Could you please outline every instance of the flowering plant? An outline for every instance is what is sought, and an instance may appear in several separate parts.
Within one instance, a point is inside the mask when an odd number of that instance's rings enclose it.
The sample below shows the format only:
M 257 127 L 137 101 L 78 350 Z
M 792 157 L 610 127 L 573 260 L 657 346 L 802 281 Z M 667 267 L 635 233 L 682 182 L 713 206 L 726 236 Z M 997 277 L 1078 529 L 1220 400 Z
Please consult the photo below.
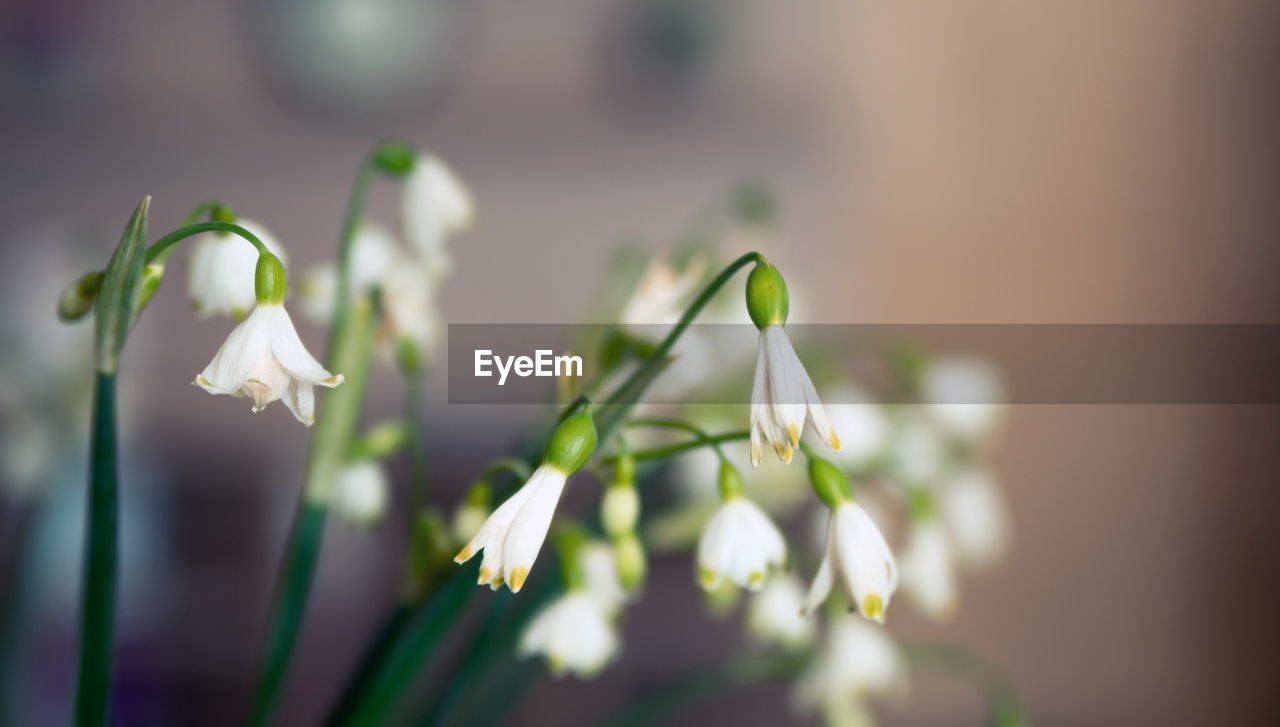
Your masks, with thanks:
M 73 282 L 59 298 L 59 314 L 70 321 L 93 313 L 96 375 L 91 446 L 90 503 L 76 715 L 78 725 L 108 723 L 118 494 L 114 394 L 121 349 L 165 277 L 166 261 L 182 240 L 193 239 L 188 282 L 196 313 L 239 321 L 194 383 L 210 394 L 249 398 L 256 413 L 278 399 L 313 432 L 304 486 L 285 553 L 249 724 L 270 723 L 297 643 L 330 513 L 362 529 L 379 526 L 387 507 L 390 482 L 379 461 L 407 448 L 411 461 L 411 534 L 401 597 L 334 705 L 331 725 L 380 725 L 405 706 L 408 688 L 437 655 L 481 585 L 520 596 L 496 596 L 426 706 L 425 723 L 494 721 L 514 700 L 474 700 L 514 657 L 543 657 L 553 673 L 590 678 L 609 666 L 623 647 L 618 625 L 643 594 L 651 554 L 671 547 L 694 550 L 695 575 L 712 611 L 730 609 L 742 591 L 751 595 L 745 623 L 757 645 L 719 670 L 716 684 L 732 686 L 763 679 L 795 678 L 795 706 L 840 725 L 866 719 L 869 695 L 902 693 L 911 669 L 938 667 L 975 677 L 1000 725 L 1026 722 L 1008 682 L 971 653 L 894 638 L 884 627 L 898 584 L 925 614 L 942 618 L 955 609 L 958 570 L 991 563 L 1004 549 L 1009 529 L 1001 495 L 982 460 L 1003 418 L 996 373 L 983 361 L 894 355 L 898 382 L 915 404 L 889 409 L 837 376 L 825 407 L 807 366 L 826 354 L 799 355 L 786 330 L 792 299 L 784 274 L 758 250 L 740 254 L 707 280 L 717 258 L 712 245 L 688 249 L 681 264 L 653 257 L 622 302 L 601 372 L 558 406 L 554 422 L 531 457 L 504 457 L 486 465 L 451 516 L 427 492 L 421 382 L 441 325 L 435 298 L 452 265 L 447 242 L 475 221 L 473 196 L 450 166 L 399 141 L 376 144 L 355 179 L 335 263 L 306 273 L 298 292 L 303 313 L 329 325 L 328 355 L 323 363 L 307 351 L 286 308 L 289 291 L 285 249 L 265 228 L 215 201 L 197 206 L 185 224 L 148 245 L 149 197 L 138 206 L 106 268 Z M 690 326 L 747 267 L 743 312 L 759 332 L 753 372 L 735 372 L 732 362 L 717 361 Z M 641 403 L 650 387 L 682 368 L 750 389 L 750 406 L 726 411 L 747 425 L 709 431 L 727 415 L 722 407 L 670 406 L 662 410 Z M 405 418 L 359 430 L 374 355 L 395 365 L 406 383 Z M 765 240 L 772 218 L 768 196 L 753 188 L 739 195 L 711 233 Z M 379 174 L 403 183 L 403 244 L 363 213 L 369 182 Z M 642 494 L 684 468 L 687 482 L 716 482 L 707 496 L 689 493 L 653 513 Z M 559 502 L 571 479 L 604 483 L 597 520 L 566 512 Z M 810 554 L 779 525 L 805 504 L 823 514 L 821 545 Z M 629 725 L 662 719 L 686 692 L 673 688 L 618 718 Z M 908 525 L 905 551 L 899 559 L 885 534 L 887 504 L 900 504 Z M 503 679 L 515 697 L 526 677 Z M 661 336 L 645 338 L 645 324 L 662 326 Z M 552 551 L 557 569 L 546 566 L 542 551 Z M 317 407 L 315 387 L 330 389 Z M 814 496 L 794 492 L 806 480 Z M 980 399 L 955 395 L 979 389 Z

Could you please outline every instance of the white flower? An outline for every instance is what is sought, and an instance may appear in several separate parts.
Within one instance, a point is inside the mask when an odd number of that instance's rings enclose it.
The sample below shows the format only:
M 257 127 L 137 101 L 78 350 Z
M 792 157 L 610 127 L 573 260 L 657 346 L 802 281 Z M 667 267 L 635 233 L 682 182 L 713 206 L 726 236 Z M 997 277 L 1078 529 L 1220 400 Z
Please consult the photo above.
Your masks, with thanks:
M 842 445 L 827 417 L 813 384 L 793 348 L 782 326 L 775 324 L 762 327 L 760 334 L 752 397 L 750 423 L 751 457 L 753 465 L 760 465 L 763 441 L 769 442 L 783 461 L 789 463 L 798 447 L 806 416 L 830 448 L 838 451 Z
M 388 498 L 388 483 L 384 470 L 376 460 L 363 460 L 346 464 L 338 473 L 335 485 L 335 494 L 332 505 L 333 509 L 343 518 L 354 525 L 367 528 L 377 525 L 385 516 Z
M 375 223 L 362 223 L 358 229 L 352 242 L 349 290 L 352 299 L 382 285 L 388 271 L 400 263 L 404 256 L 400 252 L 390 231 Z M 303 277 L 299 296 L 303 312 L 316 323 L 327 324 L 332 315 L 337 278 L 336 265 L 329 263 L 309 270 Z
M 925 416 L 918 406 L 901 407 L 896 418 L 894 435 L 888 452 L 888 467 L 894 478 L 908 485 L 934 485 L 944 472 L 949 463 L 950 454 L 947 443 L 935 422 Z
M 937 494 L 942 516 L 952 537 L 958 557 L 965 565 L 976 568 L 987 566 L 1000 558 L 1008 547 L 1010 523 L 1007 507 L 996 482 L 989 471 L 971 466 L 956 473 L 944 481 Z
M 815 659 L 798 680 L 793 697 L 795 706 L 805 712 L 822 711 L 830 724 L 851 725 L 872 724 L 862 701 L 869 695 L 900 692 L 905 688 L 908 671 L 904 658 L 890 636 L 883 630 L 849 615 L 839 613 L 830 620 L 827 636 Z
M 447 237 L 469 227 L 474 221 L 474 204 L 470 191 L 447 164 L 433 155 L 425 154 L 419 156 L 405 181 L 402 212 L 404 233 L 411 246 L 418 251 L 428 272 L 436 279 L 450 271 L 451 263 L 445 244 Z
M 901 573 L 903 588 L 921 611 L 935 619 L 948 618 L 953 614 L 958 600 L 952 546 L 940 523 L 935 519 L 929 518 L 912 526 L 907 546 L 901 558 Z
M 600 601 L 585 590 L 575 589 L 560 597 L 537 614 L 522 635 L 519 648 L 521 656 L 544 655 L 552 671 L 558 675 L 571 672 L 582 678 L 588 678 L 598 673 L 618 652 L 618 639 L 609 615 Z
M 254 308 L 247 319 L 236 326 L 210 363 L 196 378 L 194 383 L 210 393 L 249 397 L 254 401 L 253 411 L 260 411 L 273 401 L 281 398 L 298 420 L 309 426 L 314 422 L 314 386 L 336 387 L 343 382 L 343 376 L 330 374 L 304 347 L 295 330 L 289 315 L 282 305 L 261 303 Z
M 799 580 L 791 573 L 780 573 L 768 579 L 762 590 L 752 598 L 747 614 L 746 622 L 749 633 L 766 642 L 776 642 L 789 647 L 803 646 L 813 640 L 815 621 L 803 617 L 804 592 Z
M 456 563 L 465 563 L 479 551 L 484 550 L 478 583 L 496 589 L 505 582 L 513 593 L 522 588 L 542 546 L 567 478 L 566 472 L 546 463 L 536 470 L 525 485 L 493 512 L 470 541 L 455 558 Z
M 655 258 L 650 263 L 620 315 L 620 323 L 641 333 L 651 333 L 645 326 L 671 326 L 678 321 L 683 312 L 686 301 L 701 281 L 705 267 L 704 261 L 697 259 L 682 272 L 677 272 L 672 266 Z M 665 330 L 653 339 L 658 340 L 665 334 Z
M 614 614 L 627 602 L 627 594 L 620 580 L 613 548 L 606 542 L 592 542 L 582 547 L 578 554 L 579 564 L 583 575 L 585 591 L 596 599 L 608 614 Z
M 848 470 L 863 467 L 886 451 L 889 443 L 891 427 L 881 407 L 863 392 L 851 386 L 844 386 L 830 393 L 829 402 L 825 408 L 842 448 L 830 458 Z
M 219 314 L 241 319 L 256 305 L 255 286 L 255 272 L 260 253 L 246 240 L 232 233 L 213 232 L 204 234 L 196 241 L 189 260 L 189 294 L 198 317 L 205 318 Z M 254 221 L 241 219 L 236 223 L 257 236 L 263 243 L 282 263 L 286 262 L 285 252 L 279 242 L 263 227 Z
M 770 566 L 780 567 L 786 559 L 786 544 L 782 535 L 767 515 L 754 502 L 739 495 L 728 497 L 707 522 L 698 544 L 699 579 L 704 589 L 713 590 L 725 579 L 750 590 L 760 590 Z
M 388 270 L 383 282 L 382 300 L 387 327 L 384 333 L 384 343 L 394 343 L 403 340 L 411 342 L 424 360 L 434 353 L 443 326 L 436 302 L 437 285 L 426 269 L 413 259 L 401 258 Z
M 1004 414 L 1004 392 L 999 373 L 990 362 L 977 357 L 952 357 L 935 360 L 925 370 L 922 381 L 922 395 L 930 414 L 946 432 L 968 442 L 979 441 L 993 432 Z
M 897 585 L 898 575 L 893 555 L 878 528 L 863 508 L 851 501 L 844 501 L 832 510 L 828 526 L 826 552 L 806 599 L 805 612 L 812 612 L 825 601 L 836 577 L 840 579 L 849 602 L 867 618 L 883 623 L 891 597 Z

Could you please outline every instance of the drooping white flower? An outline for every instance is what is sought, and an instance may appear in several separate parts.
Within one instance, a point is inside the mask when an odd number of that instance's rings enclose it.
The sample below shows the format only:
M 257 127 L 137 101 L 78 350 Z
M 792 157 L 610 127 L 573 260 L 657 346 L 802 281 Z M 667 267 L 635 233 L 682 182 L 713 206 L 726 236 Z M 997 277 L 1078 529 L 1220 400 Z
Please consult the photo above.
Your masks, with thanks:
M 248 318 L 236 326 L 210 363 L 196 378 L 194 383 L 210 393 L 237 396 L 247 396 L 254 401 L 253 411 L 260 411 L 273 401 L 281 399 L 298 420 L 308 426 L 314 423 L 314 386 L 335 387 L 343 382 L 343 375 L 332 375 L 308 352 L 300 340 L 289 315 L 281 304 L 261 302 L 253 309 Z
M 544 655 L 553 673 L 559 676 L 569 671 L 581 678 L 594 677 L 618 653 L 619 643 L 608 611 L 600 601 L 586 590 L 580 588 L 571 590 L 548 605 L 534 617 L 522 635 L 519 648 L 521 656 Z
M 746 622 L 748 630 L 755 637 L 766 642 L 774 642 L 789 647 L 797 647 L 810 643 L 814 637 L 815 621 L 803 617 L 804 591 L 798 579 L 790 573 L 779 573 L 768 579 L 763 589 L 753 596 L 747 613 Z
M 585 591 L 598 601 L 608 614 L 615 614 L 627 602 L 627 593 L 621 581 L 613 548 L 607 543 L 598 541 L 584 545 L 578 553 L 579 563 L 583 576 Z
M 394 344 L 401 341 L 407 341 L 415 347 L 420 358 L 425 360 L 435 352 L 443 326 L 437 303 L 437 284 L 423 265 L 412 259 L 402 258 L 389 268 L 383 282 L 383 302 L 386 327 L 382 337 L 385 344 Z
M 1000 558 L 1008 547 L 1010 524 L 1008 509 L 996 480 L 988 470 L 977 467 L 967 467 L 946 478 L 937 493 L 941 514 L 954 543 L 957 556 L 964 565 L 975 568 L 988 566 Z
M 847 469 L 855 469 L 863 467 L 885 452 L 890 442 L 891 426 L 884 412 L 879 405 L 864 392 L 852 386 L 844 386 L 830 392 L 829 400 L 837 403 L 829 403 L 824 407 L 842 447 L 830 458 Z
M 646 332 L 645 326 L 670 326 L 678 321 L 690 296 L 701 281 L 705 268 L 704 260 L 696 259 L 681 273 L 662 260 L 655 258 L 649 264 L 620 315 L 620 323 L 624 326 Z
M 554 465 L 544 464 L 538 468 L 521 488 L 493 512 L 454 560 L 463 564 L 480 551 L 484 552 L 477 583 L 496 589 L 505 582 L 514 593 L 522 588 L 542 546 L 568 475 Z
M 934 518 L 930 517 L 913 524 L 906 547 L 901 559 L 901 574 L 903 589 L 922 612 L 935 619 L 946 619 L 954 613 L 958 598 L 952 546 L 941 524 Z
M 332 508 L 346 521 L 358 527 L 369 528 L 379 524 L 385 515 L 388 501 L 388 484 L 385 472 L 377 460 L 362 460 L 349 463 L 342 467 L 337 474 Z
M 770 443 L 781 460 L 790 463 L 798 446 L 806 418 L 832 450 L 841 450 L 841 442 L 828 418 L 814 386 L 793 348 L 782 326 L 775 324 L 761 328 L 752 396 L 750 424 L 751 458 L 753 465 L 760 465 L 764 441 Z
M 991 435 L 1003 417 L 1005 396 L 999 373 L 989 361 L 975 357 L 949 357 L 930 362 L 923 375 L 921 389 L 922 396 L 931 417 L 948 433 L 967 442 L 976 442 Z
M 904 657 L 890 636 L 883 630 L 848 614 L 838 614 L 831 618 L 826 636 L 814 660 L 798 680 L 793 695 L 793 704 L 803 712 L 821 711 L 831 724 L 846 725 L 872 725 L 864 701 L 869 695 L 899 693 L 905 688 L 908 671 Z
M 940 427 L 916 406 L 903 406 L 896 411 L 893 434 L 888 453 L 888 469 L 894 478 L 907 485 L 932 487 L 945 472 L 950 461 L 951 454 Z
M 894 557 L 881 532 L 862 507 L 849 499 L 838 504 L 832 509 L 828 527 L 826 552 L 806 598 L 805 611 L 812 612 L 826 600 L 835 579 L 839 578 L 849 603 L 867 618 L 883 623 L 890 600 L 899 579 Z
M 243 318 L 255 305 L 255 270 L 260 255 L 253 245 L 237 235 L 220 232 L 203 233 L 195 243 L 189 259 L 189 294 L 197 316 L 202 319 L 215 315 L 225 315 L 238 319 Z M 272 253 L 284 263 L 286 259 L 285 252 L 279 242 L 260 224 L 251 220 L 240 219 L 236 223 L 257 236 Z
M 452 169 L 442 160 L 432 155 L 421 154 L 405 181 L 402 208 L 404 233 L 411 246 L 417 251 L 429 273 L 436 278 L 446 275 L 452 265 L 445 245 L 447 237 L 468 228 L 473 222 L 475 215 L 472 194 Z
M 707 522 L 698 544 L 699 581 L 705 590 L 714 590 L 724 579 L 750 590 L 760 590 L 770 567 L 781 567 L 786 557 L 786 543 L 781 533 L 763 510 L 749 499 L 737 494 L 727 498 Z
M 389 270 L 400 263 L 404 255 L 398 248 L 390 231 L 380 225 L 366 222 L 360 225 L 352 242 L 349 293 L 353 299 L 382 284 Z M 299 296 L 303 312 L 316 323 L 327 324 L 332 316 L 335 289 L 337 285 L 337 271 L 335 263 L 328 263 L 309 270 L 303 277 Z

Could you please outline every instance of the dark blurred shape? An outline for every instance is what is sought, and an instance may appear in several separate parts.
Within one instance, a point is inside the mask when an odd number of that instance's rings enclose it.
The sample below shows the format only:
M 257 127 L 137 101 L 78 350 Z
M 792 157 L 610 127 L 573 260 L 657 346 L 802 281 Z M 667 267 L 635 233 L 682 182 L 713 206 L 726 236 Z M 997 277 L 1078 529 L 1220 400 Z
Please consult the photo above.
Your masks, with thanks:
M 666 110 L 687 100 L 695 93 L 711 65 L 729 16 L 729 7 L 718 0 L 623 0 L 611 15 L 600 48 L 603 58 L 601 82 L 606 99 L 624 111 L 649 113 Z
M 79 44 L 92 20 L 91 5 L 87 0 L 3 0 L 0 4 L 0 89 L 13 92 L 24 101 L 42 101 L 61 96 L 70 79 L 70 72 Z M 14 110 L 12 97 L 5 104 L 6 110 Z
M 470 33 L 470 6 L 457 0 L 256 0 L 248 5 L 249 38 L 260 61 L 260 75 L 278 100 L 302 123 L 363 127 L 415 116 L 441 102 L 456 78 Z

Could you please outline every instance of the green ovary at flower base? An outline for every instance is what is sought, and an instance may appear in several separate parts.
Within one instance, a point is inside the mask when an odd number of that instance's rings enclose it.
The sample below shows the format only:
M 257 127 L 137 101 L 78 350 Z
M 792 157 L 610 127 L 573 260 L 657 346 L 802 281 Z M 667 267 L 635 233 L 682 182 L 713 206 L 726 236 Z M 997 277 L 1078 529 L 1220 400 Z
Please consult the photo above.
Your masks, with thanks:
M 568 477 L 582 467 L 595 450 L 597 434 L 589 407 L 584 407 L 560 424 L 553 435 L 544 455 L 542 464 L 519 490 L 493 512 L 470 541 L 455 557 L 456 563 L 464 563 L 483 549 L 484 554 L 479 573 L 478 584 L 497 589 L 505 582 L 512 592 L 518 592 L 523 586 L 540 551 Z

